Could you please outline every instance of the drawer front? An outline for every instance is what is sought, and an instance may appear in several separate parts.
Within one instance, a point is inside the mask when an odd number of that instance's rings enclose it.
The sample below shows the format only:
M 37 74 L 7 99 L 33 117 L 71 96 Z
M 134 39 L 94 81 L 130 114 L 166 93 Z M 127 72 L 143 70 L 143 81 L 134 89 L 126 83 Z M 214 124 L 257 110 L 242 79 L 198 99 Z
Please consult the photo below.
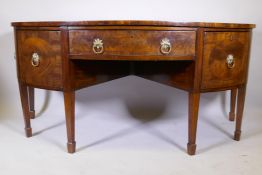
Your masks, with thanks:
M 19 76 L 21 80 L 25 82 L 29 85 L 50 89 L 61 89 L 62 85 L 62 71 L 61 50 L 60 31 L 31 31 L 25 30 L 23 31 L 17 31 L 17 40 L 18 60 L 18 64 Z
M 138 56 L 143 56 L 138 58 L 141 60 L 151 56 L 153 60 L 155 58 L 159 59 L 167 57 L 176 59 L 177 58 L 183 56 L 193 57 L 195 54 L 195 45 L 196 35 L 195 31 L 160 31 L 138 30 L 72 30 L 69 32 L 70 52 L 71 55 L 81 55 L 90 56 L 85 59 L 90 59 L 100 57 L 111 59 L 120 59 L 126 56 L 132 59 Z M 95 40 L 103 44 L 103 49 L 94 50 L 95 44 L 94 42 Z M 102 53 L 97 53 L 96 51 L 101 52 Z
M 202 80 L 202 86 L 201 84 L 202 89 L 217 88 L 225 88 L 241 84 L 245 82 L 247 70 L 249 56 L 250 34 L 249 32 L 205 32 L 204 47 L 203 67 Z

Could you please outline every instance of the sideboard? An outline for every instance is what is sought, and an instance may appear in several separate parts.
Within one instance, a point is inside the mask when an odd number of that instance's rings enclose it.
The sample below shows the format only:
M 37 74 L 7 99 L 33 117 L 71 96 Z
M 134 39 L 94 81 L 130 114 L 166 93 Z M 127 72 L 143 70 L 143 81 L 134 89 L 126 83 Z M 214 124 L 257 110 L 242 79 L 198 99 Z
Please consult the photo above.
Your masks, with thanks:
M 255 25 L 251 24 L 217 23 L 189 22 L 183 23 L 160 21 L 86 21 L 64 22 L 13 22 L 16 50 L 17 73 L 25 126 L 26 137 L 32 137 L 32 131 L 30 120 L 35 117 L 34 102 L 34 88 L 62 91 L 64 95 L 65 114 L 67 133 L 67 148 L 69 153 L 74 153 L 76 148 L 75 135 L 75 91 L 89 86 L 133 74 L 153 81 L 157 81 L 188 92 L 188 138 L 187 151 L 189 155 L 194 155 L 196 150 L 196 135 L 200 94 L 206 92 L 231 90 L 229 121 L 236 121 L 234 140 L 240 140 L 242 119 L 243 113 L 247 80 L 252 29 Z M 155 79 L 156 75 L 166 75 L 165 80 Z

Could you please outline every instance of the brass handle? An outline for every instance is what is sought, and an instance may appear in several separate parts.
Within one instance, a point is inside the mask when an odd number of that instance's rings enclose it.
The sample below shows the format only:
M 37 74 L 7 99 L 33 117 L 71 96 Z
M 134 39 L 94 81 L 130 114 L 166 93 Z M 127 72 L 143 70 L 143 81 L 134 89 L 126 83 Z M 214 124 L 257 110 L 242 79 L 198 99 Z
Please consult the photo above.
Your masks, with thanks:
M 160 45 L 160 51 L 162 54 L 166 54 L 165 55 L 170 53 L 172 49 L 170 48 L 172 47 L 170 42 L 168 38 L 163 38 L 160 43 L 161 47 Z
M 32 55 L 31 62 L 32 66 L 37 67 L 39 66 L 40 62 L 40 57 L 38 53 L 34 52 Z
M 94 38 L 93 45 L 93 51 L 95 54 L 99 54 L 103 53 L 104 49 L 103 45 L 103 41 L 101 39 L 97 38 L 95 40 Z
M 230 69 L 234 68 L 235 64 L 235 59 L 233 55 L 231 54 L 229 54 L 226 59 L 226 63 L 228 68 Z

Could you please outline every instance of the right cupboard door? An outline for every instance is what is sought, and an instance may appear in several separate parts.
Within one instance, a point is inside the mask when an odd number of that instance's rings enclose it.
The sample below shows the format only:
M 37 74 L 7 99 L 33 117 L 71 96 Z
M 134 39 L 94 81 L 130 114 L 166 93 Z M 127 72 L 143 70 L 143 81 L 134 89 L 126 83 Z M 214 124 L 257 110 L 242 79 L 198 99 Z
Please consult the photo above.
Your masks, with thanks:
M 250 32 L 241 31 L 239 32 L 219 32 L 210 31 L 205 33 L 204 44 L 203 65 L 201 89 L 204 90 L 222 88 L 228 88 L 245 83 L 248 64 L 249 54 L 250 36 Z

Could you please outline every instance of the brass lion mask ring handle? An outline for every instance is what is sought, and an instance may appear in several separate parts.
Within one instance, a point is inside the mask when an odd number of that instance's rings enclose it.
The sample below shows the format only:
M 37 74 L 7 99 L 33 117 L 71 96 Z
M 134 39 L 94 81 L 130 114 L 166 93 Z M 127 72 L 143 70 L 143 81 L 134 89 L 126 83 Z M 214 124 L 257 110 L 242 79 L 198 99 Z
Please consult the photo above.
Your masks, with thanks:
M 228 68 L 230 69 L 234 68 L 235 64 L 235 59 L 233 55 L 231 54 L 229 54 L 226 59 L 226 63 Z
M 40 57 L 38 53 L 36 52 L 35 52 L 32 54 L 31 63 L 33 67 L 38 67 L 40 63 Z

